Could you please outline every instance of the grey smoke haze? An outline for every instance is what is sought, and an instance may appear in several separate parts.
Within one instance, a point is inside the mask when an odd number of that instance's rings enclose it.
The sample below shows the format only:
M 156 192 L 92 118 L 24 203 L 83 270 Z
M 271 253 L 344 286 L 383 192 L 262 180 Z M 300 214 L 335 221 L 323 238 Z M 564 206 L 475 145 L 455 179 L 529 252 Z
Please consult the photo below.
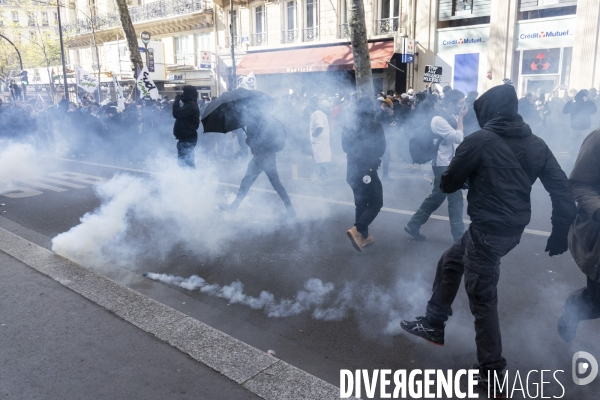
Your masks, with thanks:
M 15 182 L 34 179 L 43 175 L 43 171 L 42 162 L 36 149 L 31 143 L 22 143 L 11 141 L 0 141 L 0 193 L 5 193 L 14 189 L 17 185 Z

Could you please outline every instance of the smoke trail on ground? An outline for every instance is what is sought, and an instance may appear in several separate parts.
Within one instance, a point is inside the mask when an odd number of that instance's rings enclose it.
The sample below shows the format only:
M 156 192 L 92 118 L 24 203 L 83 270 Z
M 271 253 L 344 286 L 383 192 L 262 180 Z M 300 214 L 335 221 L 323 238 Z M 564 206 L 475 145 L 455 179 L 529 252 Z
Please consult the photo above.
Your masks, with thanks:
M 382 333 L 386 335 L 393 335 L 399 333 L 400 309 L 406 310 L 406 299 L 400 299 L 399 288 L 384 288 L 373 285 L 362 285 L 357 282 L 347 282 L 338 294 L 334 295 L 334 284 L 330 282 L 324 284 L 320 279 L 312 278 L 307 280 L 293 298 L 276 299 L 274 295 L 267 291 L 261 291 L 257 298 L 244 293 L 244 285 L 239 280 L 223 286 L 209 283 L 199 276 L 193 275 L 187 278 L 166 274 L 147 272 L 144 276 L 152 280 L 179 287 L 191 291 L 198 291 L 205 294 L 225 299 L 232 304 L 241 304 L 256 310 L 263 310 L 268 317 L 277 318 L 291 317 L 312 310 L 311 317 L 317 320 L 328 321 L 340 321 L 349 317 L 351 313 L 370 316 L 370 320 L 379 319 Z M 419 296 L 412 295 L 415 303 L 409 307 L 422 304 Z

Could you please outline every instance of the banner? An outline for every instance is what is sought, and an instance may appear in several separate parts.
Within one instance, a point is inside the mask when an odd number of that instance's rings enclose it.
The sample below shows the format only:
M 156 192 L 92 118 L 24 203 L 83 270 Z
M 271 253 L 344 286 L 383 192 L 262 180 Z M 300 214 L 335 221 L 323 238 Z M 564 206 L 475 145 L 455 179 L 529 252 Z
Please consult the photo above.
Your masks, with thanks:
M 150 74 L 146 66 L 144 66 L 138 77 L 137 82 L 137 86 L 140 91 L 142 98 L 148 96 L 155 100 L 159 99 L 160 95 L 156 86 L 150 77 Z
M 94 77 L 82 69 L 76 66 L 77 82 L 77 86 L 81 88 L 88 93 L 93 93 L 97 90 L 99 83 Z
M 113 72 L 111 70 L 115 92 L 117 96 L 117 110 L 118 112 L 122 112 L 125 108 L 125 101 L 123 91 L 118 81 L 117 75 Z

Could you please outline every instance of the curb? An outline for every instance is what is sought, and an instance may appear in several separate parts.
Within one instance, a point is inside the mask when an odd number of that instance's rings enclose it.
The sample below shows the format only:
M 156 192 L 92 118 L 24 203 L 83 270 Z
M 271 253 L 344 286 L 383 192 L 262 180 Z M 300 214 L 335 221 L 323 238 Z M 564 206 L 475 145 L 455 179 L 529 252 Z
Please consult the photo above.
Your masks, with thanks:
M 269 400 L 298 399 L 339 399 L 340 393 L 339 388 L 205 324 L 180 312 L 79 265 L 4 229 L 0 228 L 0 250 L 111 312 L 145 332 L 149 333 L 230 379 L 262 398 Z

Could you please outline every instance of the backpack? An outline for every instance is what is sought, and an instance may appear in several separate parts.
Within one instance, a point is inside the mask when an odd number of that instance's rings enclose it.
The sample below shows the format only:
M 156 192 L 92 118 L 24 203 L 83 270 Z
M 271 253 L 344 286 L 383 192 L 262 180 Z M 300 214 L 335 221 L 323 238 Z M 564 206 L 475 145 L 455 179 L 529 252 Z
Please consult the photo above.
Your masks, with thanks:
M 424 164 L 433 160 L 437 155 L 439 147 L 442 141 L 440 136 L 434 133 L 431 129 L 431 121 L 435 115 L 433 115 L 428 117 L 413 136 L 409 140 L 409 150 L 413 163 Z M 436 139 L 441 139 L 436 142 L 435 144 Z

